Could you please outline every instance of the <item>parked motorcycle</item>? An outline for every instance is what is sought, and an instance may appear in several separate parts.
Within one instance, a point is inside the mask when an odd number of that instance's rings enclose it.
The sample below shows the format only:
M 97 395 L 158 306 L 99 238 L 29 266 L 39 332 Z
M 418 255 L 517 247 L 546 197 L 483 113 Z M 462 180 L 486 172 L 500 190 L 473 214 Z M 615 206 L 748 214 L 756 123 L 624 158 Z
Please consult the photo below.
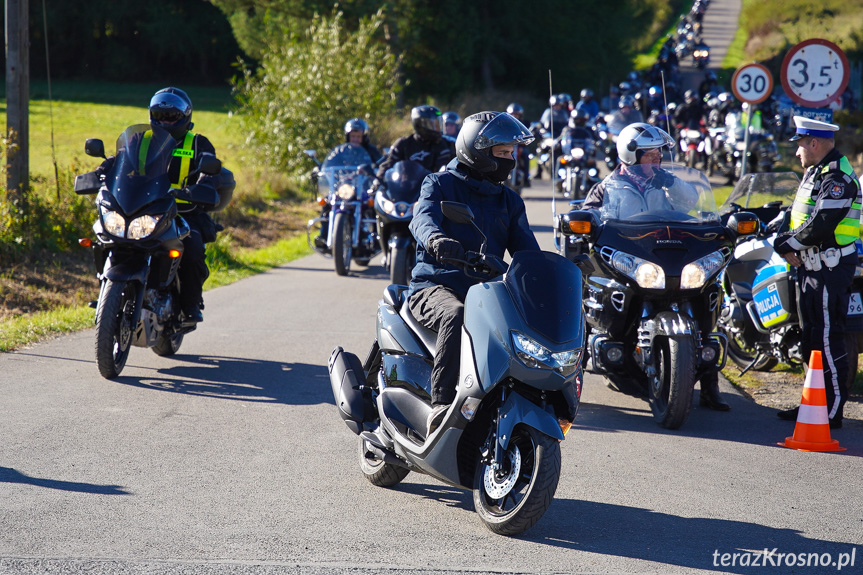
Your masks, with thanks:
M 371 159 L 364 148 L 345 143 L 333 149 L 323 163 L 319 164 L 312 173 L 312 183 L 318 190 L 318 203 L 322 206 L 321 216 L 308 222 L 307 231 L 309 245 L 324 256 L 333 258 L 336 273 L 343 276 L 349 273 L 352 260 L 365 267 L 380 249 L 373 199 L 370 190 L 373 179 Z M 306 150 L 305 154 L 318 163 L 315 150 Z
M 105 174 L 101 175 L 96 171 L 77 176 L 74 191 L 79 194 L 96 194 L 98 217 L 93 226 L 96 239 L 81 239 L 80 244 L 93 248 L 100 291 L 95 305 L 96 343 L 95 350 L 99 372 L 105 379 L 114 379 L 122 372 L 132 346 L 152 348 L 157 355 L 169 357 L 178 351 L 186 334 L 194 330 L 197 324 L 185 321 L 179 305 L 181 288 L 177 274 L 184 249 L 182 241 L 190 232 L 189 224 L 177 213 L 176 199 L 186 200 L 198 206 L 210 209 L 222 207 L 218 192 L 210 185 L 196 184 L 173 189 L 167 173 L 176 143 L 168 132 L 156 126 L 143 124 L 129 126 L 117 140 L 114 162 Z M 206 155 L 199 161 L 202 173 L 219 174 L 222 163 L 212 155 Z M 84 152 L 89 156 L 106 158 L 104 144 L 100 139 L 87 139 Z
M 797 270 L 774 251 L 773 244 L 777 233 L 788 229 L 789 211 L 800 183 L 797 175 L 791 172 L 764 174 L 748 174 L 740 180 L 720 210 L 724 218 L 745 209 L 755 214 L 760 222 L 758 234 L 739 243 L 723 276 L 724 303 L 718 324 L 718 330 L 727 336 L 729 344 L 728 356 L 744 373 L 749 370 L 768 371 L 780 362 L 794 366 L 801 366 L 809 359 L 802 357 L 800 348 L 801 332 L 797 307 Z M 857 339 L 855 335 L 863 330 L 863 269 L 859 265 L 852 286 L 846 323 L 850 356 L 856 361 Z M 858 240 L 858 254 L 862 248 Z
M 383 184 L 376 192 L 374 206 L 377 217 L 377 231 L 385 261 L 385 266 L 389 272 L 392 284 L 408 285 L 412 270 L 416 262 L 416 241 L 408 227 L 413 215 L 413 207 L 419 197 L 422 182 L 429 171 L 417 162 L 408 160 L 398 162 L 385 172 Z
M 463 337 L 457 395 L 440 426 L 429 434 L 426 421 L 430 411 L 430 376 L 437 335 L 414 320 L 405 301 L 406 286 L 389 285 L 378 305 L 376 339 L 364 364 L 357 356 L 336 347 L 329 361 L 330 379 L 337 409 L 348 427 L 359 436 L 358 449 L 360 467 L 367 480 L 376 486 L 394 487 L 411 471 L 424 473 L 446 483 L 472 490 L 475 508 L 484 524 L 494 533 L 516 536 L 537 522 L 551 503 L 561 472 L 560 445 L 576 416 L 582 385 L 581 361 L 584 331 L 580 293 L 581 275 L 577 267 L 555 253 L 532 251 L 516 252 L 508 268 L 503 260 L 485 253 L 484 246 L 479 253 L 469 252 L 463 261 L 449 260 L 470 275 L 487 280 L 470 288 L 465 301 Z M 443 215 L 456 222 L 472 225 L 474 216 L 466 205 L 442 201 Z
M 575 210 L 560 217 L 560 231 L 571 230 L 590 244 L 589 255 L 578 259 L 584 276 L 584 309 L 589 330 L 588 347 L 593 371 L 605 375 L 617 389 L 648 397 L 655 420 L 664 428 L 678 429 L 688 417 L 695 383 L 701 376 L 724 367 L 727 342 L 722 334 L 712 332 L 721 310 L 722 294 L 718 276 L 730 258 L 735 240 L 742 234 L 754 232 L 756 216 L 742 212 L 732 215 L 725 226 L 720 220 L 708 179 L 700 172 L 683 166 L 672 166 L 675 184 L 651 190 L 644 196 L 635 192 L 633 182 L 620 173 L 605 179 L 606 189 L 602 210 Z M 639 181 L 653 178 L 653 167 L 636 165 Z

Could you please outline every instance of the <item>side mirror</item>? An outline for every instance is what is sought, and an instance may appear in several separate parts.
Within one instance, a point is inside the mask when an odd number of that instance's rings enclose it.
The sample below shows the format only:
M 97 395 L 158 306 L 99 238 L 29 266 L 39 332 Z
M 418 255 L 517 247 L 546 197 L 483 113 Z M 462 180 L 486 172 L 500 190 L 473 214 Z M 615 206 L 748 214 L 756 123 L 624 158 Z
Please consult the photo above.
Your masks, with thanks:
M 463 224 L 472 223 L 474 219 L 474 216 L 469 206 L 460 203 L 449 201 L 441 201 L 441 209 L 445 217 L 457 223 Z
M 103 140 L 99 139 L 87 139 L 85 143 L 85 152 L 88 156 L 106 158 Z
M 315 150 L 311 149 L 307 150 L 304 150 L 304 154 L 313 159 L 316 159 L 317 155 Z
M 202 153 L 199 162 L 199 170 L 204 173 L 210 175 L 220 174 L 221 170 L 221 161 L 216 158 L 216 156 L 210 153 Z
M 211 186 L 206 184 L 195 184 L 183 188 L 179 188 L 176 194 L 177 198 L 188 201 L 206 208 L 211 208 L 217 206 L 220 200 L 218 191 Z
M 728 230 L 732 240 L 752 235 L 758 231 L 760 221 L 756 215 L 751 212 L 742 211 L 731 214 L 728 219 L 726 226 Z

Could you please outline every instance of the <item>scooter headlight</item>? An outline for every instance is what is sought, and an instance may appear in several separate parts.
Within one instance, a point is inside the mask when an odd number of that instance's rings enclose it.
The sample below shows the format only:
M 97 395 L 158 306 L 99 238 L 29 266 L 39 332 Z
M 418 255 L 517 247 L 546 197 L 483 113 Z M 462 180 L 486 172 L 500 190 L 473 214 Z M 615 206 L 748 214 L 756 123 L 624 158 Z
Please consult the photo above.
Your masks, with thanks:
M 102 219 L 105 230 L 113 236 L 121 238 L 125 237 L 125 231 L 126 223 L 124 218 L 119 213 L 109 210 L 105 210 L 102 214 Z
M 725 261 L 721 252 L 717 251 L 686 265 L 683 269 L 681 275 L 681 289 L 687 289 L 700 288 L 721 269 Z
M 143 239 L 153 233 L 160 220 L 160 216 L 144 215 L 133 220 L 128 227 L 127 237 L 130 239 Z
M 553 352 L 531 338 L 525 335 L 513 330 L 511 334 L 514 349 L 518 358 L 529 368 L 550 369 L 566 377 L 574 373 L 581 363 L 583 348 L 579 348 L 558 352 Z
M 665 274 L 663 269 L 659 266 L 651 262 L 623 252 L 617 252 L 612 256 L 611 263 L 614 268 L 636 281 L 640 287 L 647 289 L 665 289 Z

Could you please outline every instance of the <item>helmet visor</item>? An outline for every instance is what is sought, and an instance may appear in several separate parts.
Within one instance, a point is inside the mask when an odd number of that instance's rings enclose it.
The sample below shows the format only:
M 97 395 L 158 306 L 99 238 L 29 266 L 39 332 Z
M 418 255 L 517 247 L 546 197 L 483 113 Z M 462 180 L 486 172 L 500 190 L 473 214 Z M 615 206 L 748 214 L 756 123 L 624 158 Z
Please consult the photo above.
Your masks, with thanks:
M 152 121 L 162 124 L 172 124 L 182 120 L 186 117 L 181 111 L 173 107 L 165 108 L 157 108 L 159 107 L 150 109 L 150 114 Z
M 188 102 L 178 95 L 168 92 L 165 92 L 154 95 L 150 102 L 149 109 L 152 120 L 162 123 L 171 123 L 179 121 L 191 114 L 191 107 Z
M 484 126 L 478 133 L 473 146 L 478 150 L 490 148 L 499 145 L 526 145 L 531 143 L 534 139 L 533 134 L 519 121 L 508 113 L 499 113 Z
M 431 118 L 427 117 L 419 117 L 414 120 L 414 127 L 419 131 L 423 131 L 440 134 L 443 132 L 443 121 L 441 115 L 437 115 Z

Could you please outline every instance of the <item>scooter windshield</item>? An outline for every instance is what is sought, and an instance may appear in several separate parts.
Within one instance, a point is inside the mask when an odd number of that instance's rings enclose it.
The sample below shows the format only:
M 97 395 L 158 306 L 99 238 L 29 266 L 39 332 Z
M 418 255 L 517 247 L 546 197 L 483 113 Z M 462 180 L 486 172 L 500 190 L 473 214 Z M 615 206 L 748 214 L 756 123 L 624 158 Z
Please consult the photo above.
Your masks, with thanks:
M 537 332 L 555 343 L 566 343 L 583 337 L 581 320 L 582 306 L 582 279 L 580 271 L 576 265 L 555 253 L 535 251 L 520 251 L 514 254 L 512 261 L 504 277 L 504 281 L 525 323 Z
M 367 177 L 359 173 L 358 168 L 363 165 L 371 165 L 372 161 L 367 151 L 362 147 L 345 143 L 338 146 L 331 151 L 323 163 L 320 170 L 319 185 L 324 196 L 334 193 L 344 184 L 348 184 L 356 191 L 364 192 L 367 187 Z
M 605 193 L 600 213 L 603 220 L 622 220 L 635 223 L 654 223 L 685 222 L 692 223 L 715 222 L 719 220 L 712 188 L 706 176 L 698 170 L 679 165 L 638 164 L 633 166 L 623 165 L 604 180 Z
M 118 138 L 114 164 L 106 179 L 107 188 L 125 214 L 134 214 L 146 206 L 169 195 L 170 185 L 168 170 L 176 143 L 169 133 L 163 129 L 145 124 L 139 124 L 128 127 Z

